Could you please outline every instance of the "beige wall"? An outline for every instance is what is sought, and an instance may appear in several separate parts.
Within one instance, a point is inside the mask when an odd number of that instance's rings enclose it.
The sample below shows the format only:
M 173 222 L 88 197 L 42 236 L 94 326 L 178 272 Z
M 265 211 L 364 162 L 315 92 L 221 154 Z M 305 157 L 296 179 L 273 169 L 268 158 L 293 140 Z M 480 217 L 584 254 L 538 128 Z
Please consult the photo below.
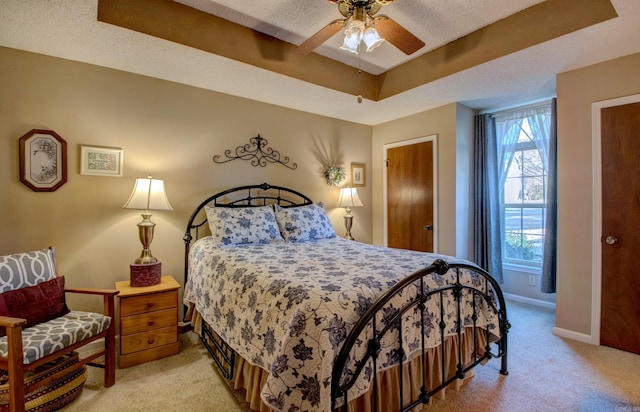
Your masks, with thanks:
M 182 283 L 184 245 L 182 239 L 187 220 L 193 209 L 208 195 L 238 185 L 267 182 L 293 188 L 306 194 L 316 201 L 323 201 L 338 235 L 344 235 L 343 209 L 334 209 L 339 190 L 328 187 L 322 175 L 323 168 L 330 162 L 347 166 L 352 162 L 370 163 L 372 127 L 328 118 L 129 73 L 0 47 L 0 216 L 0 255 L 52 246 L 57 248 L 60 270 L 67 278 L 67 283 L 77 287 L 113 287 L 114 281 L 128 279 L 129 265 L 141 252 L 136 225 L 141 219 L 139 211 L 121 208 L 132 190 L 135 177 L 150 175 L 164 180 L 174 212 L 154 212 L 152 219 L 157 225 L 151 250 L 162 261 L 164 274 L 172 274 Z M 68 182 L 54 192 L 34 192 L 19 181 L 18 139 L 32 129 L 52 129 L 67 141 L 68 147 Z M 252 167 L 249 162 L 237 160 L 223 165 L 213 163 L 212 156 L 246 143 L 258 133 L 268 140 L 271 147 L 298 164 L 296 171 L 274 164 L 264 167 Z M 124 151 L 124 176 L 119 178 L 79 175 L 79 145 L 120 146 Z M 372 242 L 371 221 L 372 185 L 358 189 L 365 207 L 354 209 L 354 237 L 365 242 Z M 369 167 L 366 182 L 371 182 Z M 78 305 L 95 305 L 84 301 Z
M 456 251 L 455 255 L 462 258 L 473 259 L 473 226 L 474 222 L 473 209 L 473 194 L 474 184 L 473 180 L 474 130 L 474 117 L 476 112 L 466 106 L 459 104 L 456 107 L 456 161 L 455 165 L 456 181 L 456 227 Z
M 468 213 L 470 209 L 469 196 L 470 191 L 468 175 L 457 174 L 468 171 L 472 147 L 470 143 L 471 135 L 468 122 L 472 122 L 472 111 L 461 104 L 453 103 L 435 109 L 373 127 L 372 153 L 373 185 L 373 241 L 377 244 L 384 244 L 383 210 L 384 194 L 383 187 L 384 145 L 437 134 L 437 161 L 438 165 L 437 176 L 438 217 L 435 223 L 438 227 L 438 253 L 468 257 L 469 249 L 468 214 L 458 217 L 456 213 Z M 459 115 L 467 126 L 461 126 L 459 134 L 457 128 Z
M 587 335 L 591 335 L 592 249 L 592 238 L 601 235 L 592 231 L 593 212 L 592 205 L 592 143 L 591 104 L 596 102 L 640 93 L 640 53 L 568 72 L 557 75 L 558 119 L 558 242 L 556 324 L 558 328 Z
M 112 287 L 114 281 L 128 278 L 128 266 L 140 251 L 136 225 L 140 219 L 139 212 L 120 208 L 129 195 L 135 178 L 149 174 L 165 180 L 174 212 L 154 212 L 153 219 L 157 224 L 152 252 L 163 261 L 163 272 L 182 280 L 183 245 L 182 234 L 191 210 L 209 194 L 240 184 L 267 182 L 292 187 L 319 201 L 324 201 L 338 235 L 344 234 L 343 210 L 333 208 L 339 192 L 325 184 L 321 169 L 331 161 L 347 166 L 352 162 L 367 162 L 367 187 L 358 190 L 365 207 L 354 209 L 354 237 L 365 242 L 383 244 L 383 190 L 382 185 L 383 145 L 435 134 L 438 142 L 438 198 L 439 252 L 470 257 L 471 183 L 467 177 L 471 162 L 472 110 L 455 103 L 373 127 L 350 123 L 138 75 L 0 47 L 0 201 L 0 255 L 54 245 L 58 250 L 60 269 L 74 286 Z M 557 327 L 579 333 L 590 334 L 592 208 L 591 204 L 591 103 L 640 92 L 640 53 L 615 60 L 558 75 L 558 116 L 559 210 Z M 33 128 L 53 129 L 68 142 L 68 182 L 54 193 L 35 193 L 19 182 L 18 138 Z M 259 132 L 272 147 L 299 164 L 294 172 L 278 164 L 260 168 L 238 161 L 223 165 L 214 164 L 210 157 L 245 143 Z M 100 145 L 124 148 L 124 177 L 100 177 L 79 175 L 79 145 Z

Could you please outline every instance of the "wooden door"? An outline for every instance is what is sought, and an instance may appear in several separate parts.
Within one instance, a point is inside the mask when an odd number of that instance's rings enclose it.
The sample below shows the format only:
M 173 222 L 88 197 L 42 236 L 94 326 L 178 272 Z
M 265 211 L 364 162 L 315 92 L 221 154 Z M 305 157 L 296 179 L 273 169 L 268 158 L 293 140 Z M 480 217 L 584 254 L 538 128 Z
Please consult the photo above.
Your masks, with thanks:
M 434 238 L 434 220 L 433 205 L 434 199 L 433 186 L 433 141 L 419 143 L 387 149 L 387 243 L 388 247 L 407 249 L 420 251 L 433 252 Z
M 602 272 L 600 344 L 640 354 L 640 258 L 640 180 L 640 102 L 601 109 L 602 170 Z

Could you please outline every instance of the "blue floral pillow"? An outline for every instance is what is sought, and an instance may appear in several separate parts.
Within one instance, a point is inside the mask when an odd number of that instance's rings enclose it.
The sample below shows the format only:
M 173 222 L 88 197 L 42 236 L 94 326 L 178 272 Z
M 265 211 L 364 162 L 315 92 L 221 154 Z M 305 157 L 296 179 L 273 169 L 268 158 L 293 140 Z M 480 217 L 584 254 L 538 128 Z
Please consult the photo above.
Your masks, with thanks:
M 327 215 L 322 202 L 310 205 L 288 208 L 283 208 L 276 205 L 276 217 L 280 231 L 285 240 L 289 242 L 302 242 L 317 239 L 321 239 L 332 238 L 336 236 L 332 225 Z
M 225 246 L 249 244 L 261 244 L 273 242 L 283 241 L 276 220 L 272 206 L 237 208 L 214 207 L 204 206 L 212 236 L 218 247 Z

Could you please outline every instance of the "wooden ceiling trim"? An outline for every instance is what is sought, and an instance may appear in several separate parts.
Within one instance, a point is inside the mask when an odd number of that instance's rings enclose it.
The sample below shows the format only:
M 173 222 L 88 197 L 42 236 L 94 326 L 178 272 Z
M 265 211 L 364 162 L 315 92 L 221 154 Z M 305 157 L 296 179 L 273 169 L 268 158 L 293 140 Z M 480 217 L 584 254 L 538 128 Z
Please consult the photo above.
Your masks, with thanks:
M 392 69 L 378 76 L 379 100 L 392 96 L 487 62 L 590 26 L 614 18 L 618 16 L 610 0 L 547 0 L 482 28 Z
M 331 89 L 354 95 L 360 95 L 370 100 L 376 100 L 376 76 L 365 72 L 359 73 L 357 69 L 347 65 L 314 53 L 307 56 L 298 56 L 293 53 L 296 46 L 235 23 L 170 0 L 99 0 L 97 20 L 191 47 Z
M 360 95 L 369 100 L 378 101 L 487 62 L 610 19 L 618 16 L 610 0 L 547 0 L 482 28 L 376 76 L 314 53 L 304 56 L 294 54 L 296 46 L 229 21 L 170 0 L 98 0 L 98 21 L 111 24 L 215 54 L 317 85 L 353 95 Z

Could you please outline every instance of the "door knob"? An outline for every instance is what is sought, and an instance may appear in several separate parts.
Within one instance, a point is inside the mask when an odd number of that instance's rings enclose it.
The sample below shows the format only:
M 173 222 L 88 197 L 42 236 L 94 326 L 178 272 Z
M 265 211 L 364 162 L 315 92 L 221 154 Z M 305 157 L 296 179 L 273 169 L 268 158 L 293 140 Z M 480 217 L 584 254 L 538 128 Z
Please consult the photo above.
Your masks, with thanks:
M 605 238 L 605 242 L 610 245 L 616 244 L 618 241 L 617 237 L 613 236 L 608 236 Z
M 430 231 L 432 230 L 432 226 L 430 225 L 426 225 L 422 228 L 426 231 Z

